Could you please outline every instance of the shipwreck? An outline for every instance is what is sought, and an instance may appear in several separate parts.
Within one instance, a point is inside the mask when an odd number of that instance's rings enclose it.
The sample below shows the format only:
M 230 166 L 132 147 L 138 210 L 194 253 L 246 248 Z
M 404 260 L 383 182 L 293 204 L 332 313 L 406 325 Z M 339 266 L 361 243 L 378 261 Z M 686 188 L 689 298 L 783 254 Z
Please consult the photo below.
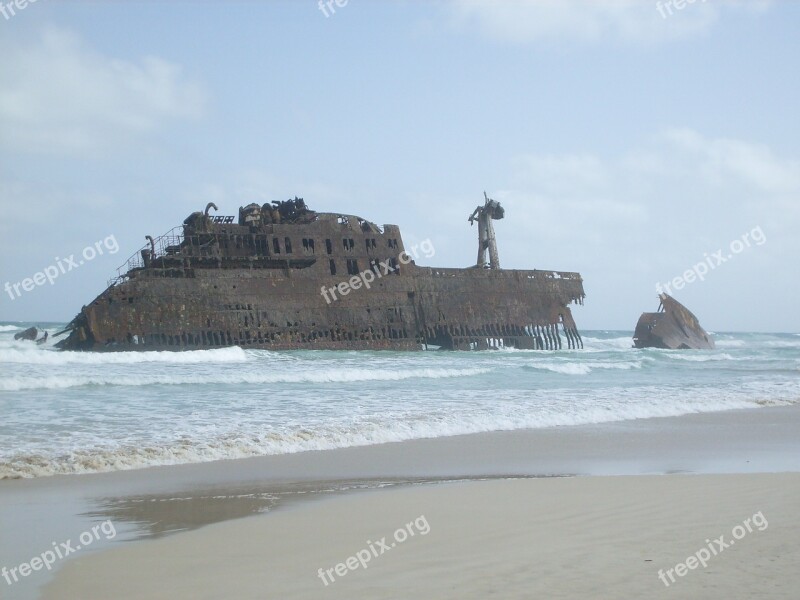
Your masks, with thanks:
M 148 244 L 122 265 L 106 289 L 82 309 L 61 334 L 70 334 L 56 345 L 67 350 L 192 350 L 236 345 L 246 348 L 291 349 L 377 349 L 412 350 L 432 347 L 460 350 L 512 347 L 528 349 L 578 349 L 584 346 L 570 310 L 570 303 L 582 304 L 585 297 L 581 275 L 575 272 L 501 269 L 493 222 L 504 217 L 504 207 L 484 194 L 484 202 L 471 213 L 469 223 L 478 223 L 478 261 L 468 269 L 420 266 L 407 252 L 398 225 L 379 226 L 355 215 L 315 212 L 301 198 L 261 205 L 253 204 L 240 208 L 238 217 L 209 214 L 218 208 L 213 203 L 189 216 L 182 225 L 157 238 L 147 236 Z
M 647 312 L 642 314 L 636 326 L 633 339 L 636 348 L 689 349 L 715 349 L 715 344 L 712 338 L 701 326 L 696 316 L 678 301 L 662 292 L 659 296 L 660 303 L 657 313 Z

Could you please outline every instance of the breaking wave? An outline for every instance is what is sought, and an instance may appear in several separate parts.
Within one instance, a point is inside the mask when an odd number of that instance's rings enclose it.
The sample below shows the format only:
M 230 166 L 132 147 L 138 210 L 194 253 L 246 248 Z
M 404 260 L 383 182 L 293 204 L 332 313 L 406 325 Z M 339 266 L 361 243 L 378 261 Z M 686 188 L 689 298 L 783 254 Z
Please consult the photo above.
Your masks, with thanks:
M 556 361 L 536 361 L 525 366 L 528 368 L 545 370 L 561 374 L 570 375 L 586 375 L 597 369 L 628 370 L 642 368 L 643 360 L 635 360 L 637 361 L 619 362 L 579 361 L 574 362 Z
M 26 346 L 24 347 L 0 348 L 0 363 L 47 365 L 122 365 L 154 362 L 176 364 L 233 363 L 245 362 L 249 359 L 243 349 L 236 347 L 178 352 L 161 351 L 97 353 L 43 350 L 36 347 Z
M 22 328 L 17 326 L 9 325 L 0 325 L 0 332 L 8 332 L 17 330 Z
M 625 350 L 632 350 L 633 346 L 632 333 L 630 336 L 611 338 L 599 338 L 583 336 L 584 351 L 595 352 L 601 352 Z
M 336 448 L 491 431 L 576 425 L 795 403 L 800 397 L 798 336 L 764 334 L 722 334 L 717 352 L 684 352 L 633 348 L 628 331 L 595 331 L 584 337 L 585 351 L 430 352 L 426 353 L 298 350 L 287 352 L 232 348 L 175 352 L 164 351 L 97 353 L 57 352 L 45 346 L 12 341 L 10 331 L 25 328 L 8 325 L 0 337 L 0 404 L 3 410 L 0 432 L 0 478 L 109 471 Z
M 725 340 L 715 339 L 715 345 L 719 348 L 742 348 L 746 346 L 746 342 L 744 340 L 736 339 Z
M 677 351 L 678 353 L 668 353 L 664 355 L 671 359 L 695 362 L 724 361 L 749 361 L 753 358 L 744 357 L 736 358 L 731 355 L 726 353 L 716 354 L 690 354 L 682 353 L 685 351 Z
M 787 348 L 800 349 L 800 340 L 796 341 L 790 340 L 777 340 L 773 341 L 768 341 L 764 343 L 771 348 Z
M 436 379 L 465 377 L 487 373 L 491 369 L 479 368 L 457 369 L 445 369 L 429 368 L 402 370 L 353 369 L 349 368 L 322 369 L 318 371 L 290 372 L 272 372 L 268 365 L 260 365 L 261 373 L 258 369 L 186 375 L 166 373 L 151 373 L 132 375 L 108 375 L 100 374 L 81 376 L 10 377 L 0 381 L 0 391 L 11 391 L 45 389 L 63 389 L 84 386 L 127 386 L 213 384 L 339 383 L 370 381 L 398 381 L 412 379 Z
M 638 404 L 610 405 L 607 399 L 597 405 L 552 406 L 535 411 L 519 410 L 518 406 L 508 407 L 504 410 L 446 414 L 434 410 L 431 414 L 375 417 L 348 424 L 335 423 L 264 432 L 250 425 L 243 426 L 235 433 L 224 433 L 197 439 L 187 436 L 159 443 L 97 447 L 50 455 L 42 453 L 20 453 L 0 459 L 0 478 L 27 478 L 63 474 L 73 474 L 136 469 L 154 466 L 193 463 L 359 446 L 496 431 L 592 424 L 643 418 L 678 416 L 685 414 L 754 407 L 764 403 L 742 398 L 726 398 L 722 396 L 701 398 L 674 398 L 669 403 L 655 397 L 646 402 Z M 769 405 L 787 405 L 795 401 L 774 399 Z

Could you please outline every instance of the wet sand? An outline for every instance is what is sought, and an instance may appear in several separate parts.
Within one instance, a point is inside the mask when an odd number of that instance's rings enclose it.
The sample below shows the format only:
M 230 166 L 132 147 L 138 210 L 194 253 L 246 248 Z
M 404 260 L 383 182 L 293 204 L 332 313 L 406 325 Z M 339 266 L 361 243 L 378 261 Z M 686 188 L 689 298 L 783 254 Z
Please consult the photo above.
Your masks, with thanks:
M 192 599 L 201 598 L 490 598 L 707 598 L 792 598 L 799 588 L 800 474 L 742 474 L 559 478 L 491 481 L 433 485 L 369 492 L 298 505 L 275 514 L 221 523 L 183 534 L 119 548 L 71 562 L 47 589 L 44 598 Z M 706 568 L 686 560 L 720 536 L 725 547 L 706 558 Z M 684 561 L 695 569 L 675 567 Z M 735 529 L 746 521 L 751 529 Z
M 599 475 L 611 476 L 689 473 L 698 474 L 739 473 L 732 486 L 748 487 L 754 473 L 800 472 L 800 407 L 789 406 L 571 427 L 492 433 L 396 443 L 375 446 L 81 476 L 62 476 L 29 480 L 0 481 L 0 520 L 5 534 L 0 542 L 0 565 L 17 565 L 51 546 L 51 542 L 73 538 L 93 524 L 111 518 L 120 535 L 54 566 L 60 570 L 56 583 L 68 580 L 71 570 L 118 552 L 118 546 L 143 547 L 229 527 L 256 526 L 302 510 L 319 510 L 333 502 L 361 504 L 364 498 L 405 498 L 407 493 L 445 494 L 440 490 L 461 489 L 446 501 L 454 506 L 472 503 L 473 490 L 491 488 L 504 507 L 511 485 L 524 487 L 523 495 L 547 496 L 557 505 L 568 500 L 558 486 L 579 485 L 574 491 L 587 504 L 597 494 L 607 493 L 606 500 L 628 501 L 613 490 L 599 491 L 609 478 L 572 476 Z M 14 597 L 35 598 L 40 587 L 50 581 L 50 573 L 40 572 L 13 587 Z M 420 486 L 416 483 L 534 476 L 533 480 Z M 614 478 L 625 483 L 618 489 L 637 498 L 648 491 L 636 488 L 651 477 Z M 465 517 L 464 527 L 490 521 L 491 506 L 476 501 L 476 518 Z M 730 507 L 745 513 L 733 520 L 728 527 L 762 508 L 743 504 Z M 683 485 L 663 490 L 669 499 L 685 493 Z M 654 477 L 655 481 L 703 480 L 697 477 Z M 786 487 L 795 506 L 800 504 L 795 484 Z M 386 527 L 395 530 L 394 512 L 387 509 Z M 506 534 L 511 536 L 518 520 L 508 519 Z M 119 543 L 128 539 L 157 539 L 129 545 Z M 377 507 L 405 500 L 370 501 Z M 211 569 L 210 563 L 196 562 L 197 570 Z M 173 554 L 162 556 L 165 565 L 172 564 Z M 686 536 L 701 534 L 691 525 Z M 221 550 L 211 557 L 225 562 Z M 634 504 L 635 511 L 644 512 L 647 506 Z M 591 504 L 574 510 L 592 512 Z M 530 522 L 531 528 L 543 526 L 542 521 Z M 431 509 L 436 512 L 439 500 L 432 500 Z M 243 538 L 238 544 L 245 549 L 249 542 Z

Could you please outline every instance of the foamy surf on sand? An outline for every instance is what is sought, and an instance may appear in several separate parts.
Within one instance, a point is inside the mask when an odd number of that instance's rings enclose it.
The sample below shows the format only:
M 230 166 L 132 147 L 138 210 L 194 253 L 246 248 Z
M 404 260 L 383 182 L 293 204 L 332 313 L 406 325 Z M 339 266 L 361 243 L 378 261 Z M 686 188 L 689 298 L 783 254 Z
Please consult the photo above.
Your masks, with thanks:
M 718 334 L 718 351 L 686 352 L 632 348 L 629 332 L 587 332 L 584 351 L 388 352 L 272 351 L 232 348 L 183 352 L 67 353 L 55 351 L 51 341 L 42 346 L 13 340 L 13 332 L 22 329 L 22 324 L 0 331 L 0 408 L 5 419 L 0 424 L 0 479 L 107 471 L 354 446 L 491 431 L 576 425 L 795 403 L 800 399 L 800 343 L 795 335 Z

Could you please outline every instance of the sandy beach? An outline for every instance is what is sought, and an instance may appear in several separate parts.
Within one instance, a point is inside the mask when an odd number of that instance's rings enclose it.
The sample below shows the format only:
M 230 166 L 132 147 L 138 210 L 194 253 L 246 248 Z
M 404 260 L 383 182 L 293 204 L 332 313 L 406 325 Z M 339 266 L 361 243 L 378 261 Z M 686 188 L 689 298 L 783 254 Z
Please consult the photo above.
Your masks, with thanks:
M 3 547 L 3 564 L 14 565 L 101 522 L 112 521 L 119 535 L 57 562 L 52 573 L 39 572 L 12 587 L 13 598 L 174 598 L 353 597 L 404 598 L 414 594 L 432 598 L 535 597 L 703 597 L 707 596 L 790 598 L 799 584 L 797 574 L 800 485 L 800 409 L 792 406 L 701 414 L 583 426 L 500 432 L 324 451 L 79 476 L 63 476 L 0 482 L 3 529 L 21 543 Z M 723 544 L 749 519 L 749 529 L 740 540 L 692 568 L 677 567 L 724 535 Z
M 224 523 L 160 540 L 131 545 L 71 563 L 44 596 L 48 598 L 403 598 L 414 597 L 437 598 L 575 598 L 668 597 L 791 598 L 800 587 L 797 501 L 800 496 L 800 474 L 758 475 L 553 478 L 430 485 L 364 493 L 296 506 L 270 515 Z M 671 569 L 723 534 L 722 545 L 731 544 L 706 558 L 706 569 L 695 562 L 695 569 L 659 579 L 658 571 Z M 758 512 L 757 526 L 736 541 L 734 528 Z
M 512 600 L 752 600 L 800 600 L 800 286 L 794 259 L 800 252 L 800 89 L 793 64 L 800 63 L 800 2 L 769 0 L 318 0 L 129 2 L 0 0 L 0 198 L 0 600 Z

